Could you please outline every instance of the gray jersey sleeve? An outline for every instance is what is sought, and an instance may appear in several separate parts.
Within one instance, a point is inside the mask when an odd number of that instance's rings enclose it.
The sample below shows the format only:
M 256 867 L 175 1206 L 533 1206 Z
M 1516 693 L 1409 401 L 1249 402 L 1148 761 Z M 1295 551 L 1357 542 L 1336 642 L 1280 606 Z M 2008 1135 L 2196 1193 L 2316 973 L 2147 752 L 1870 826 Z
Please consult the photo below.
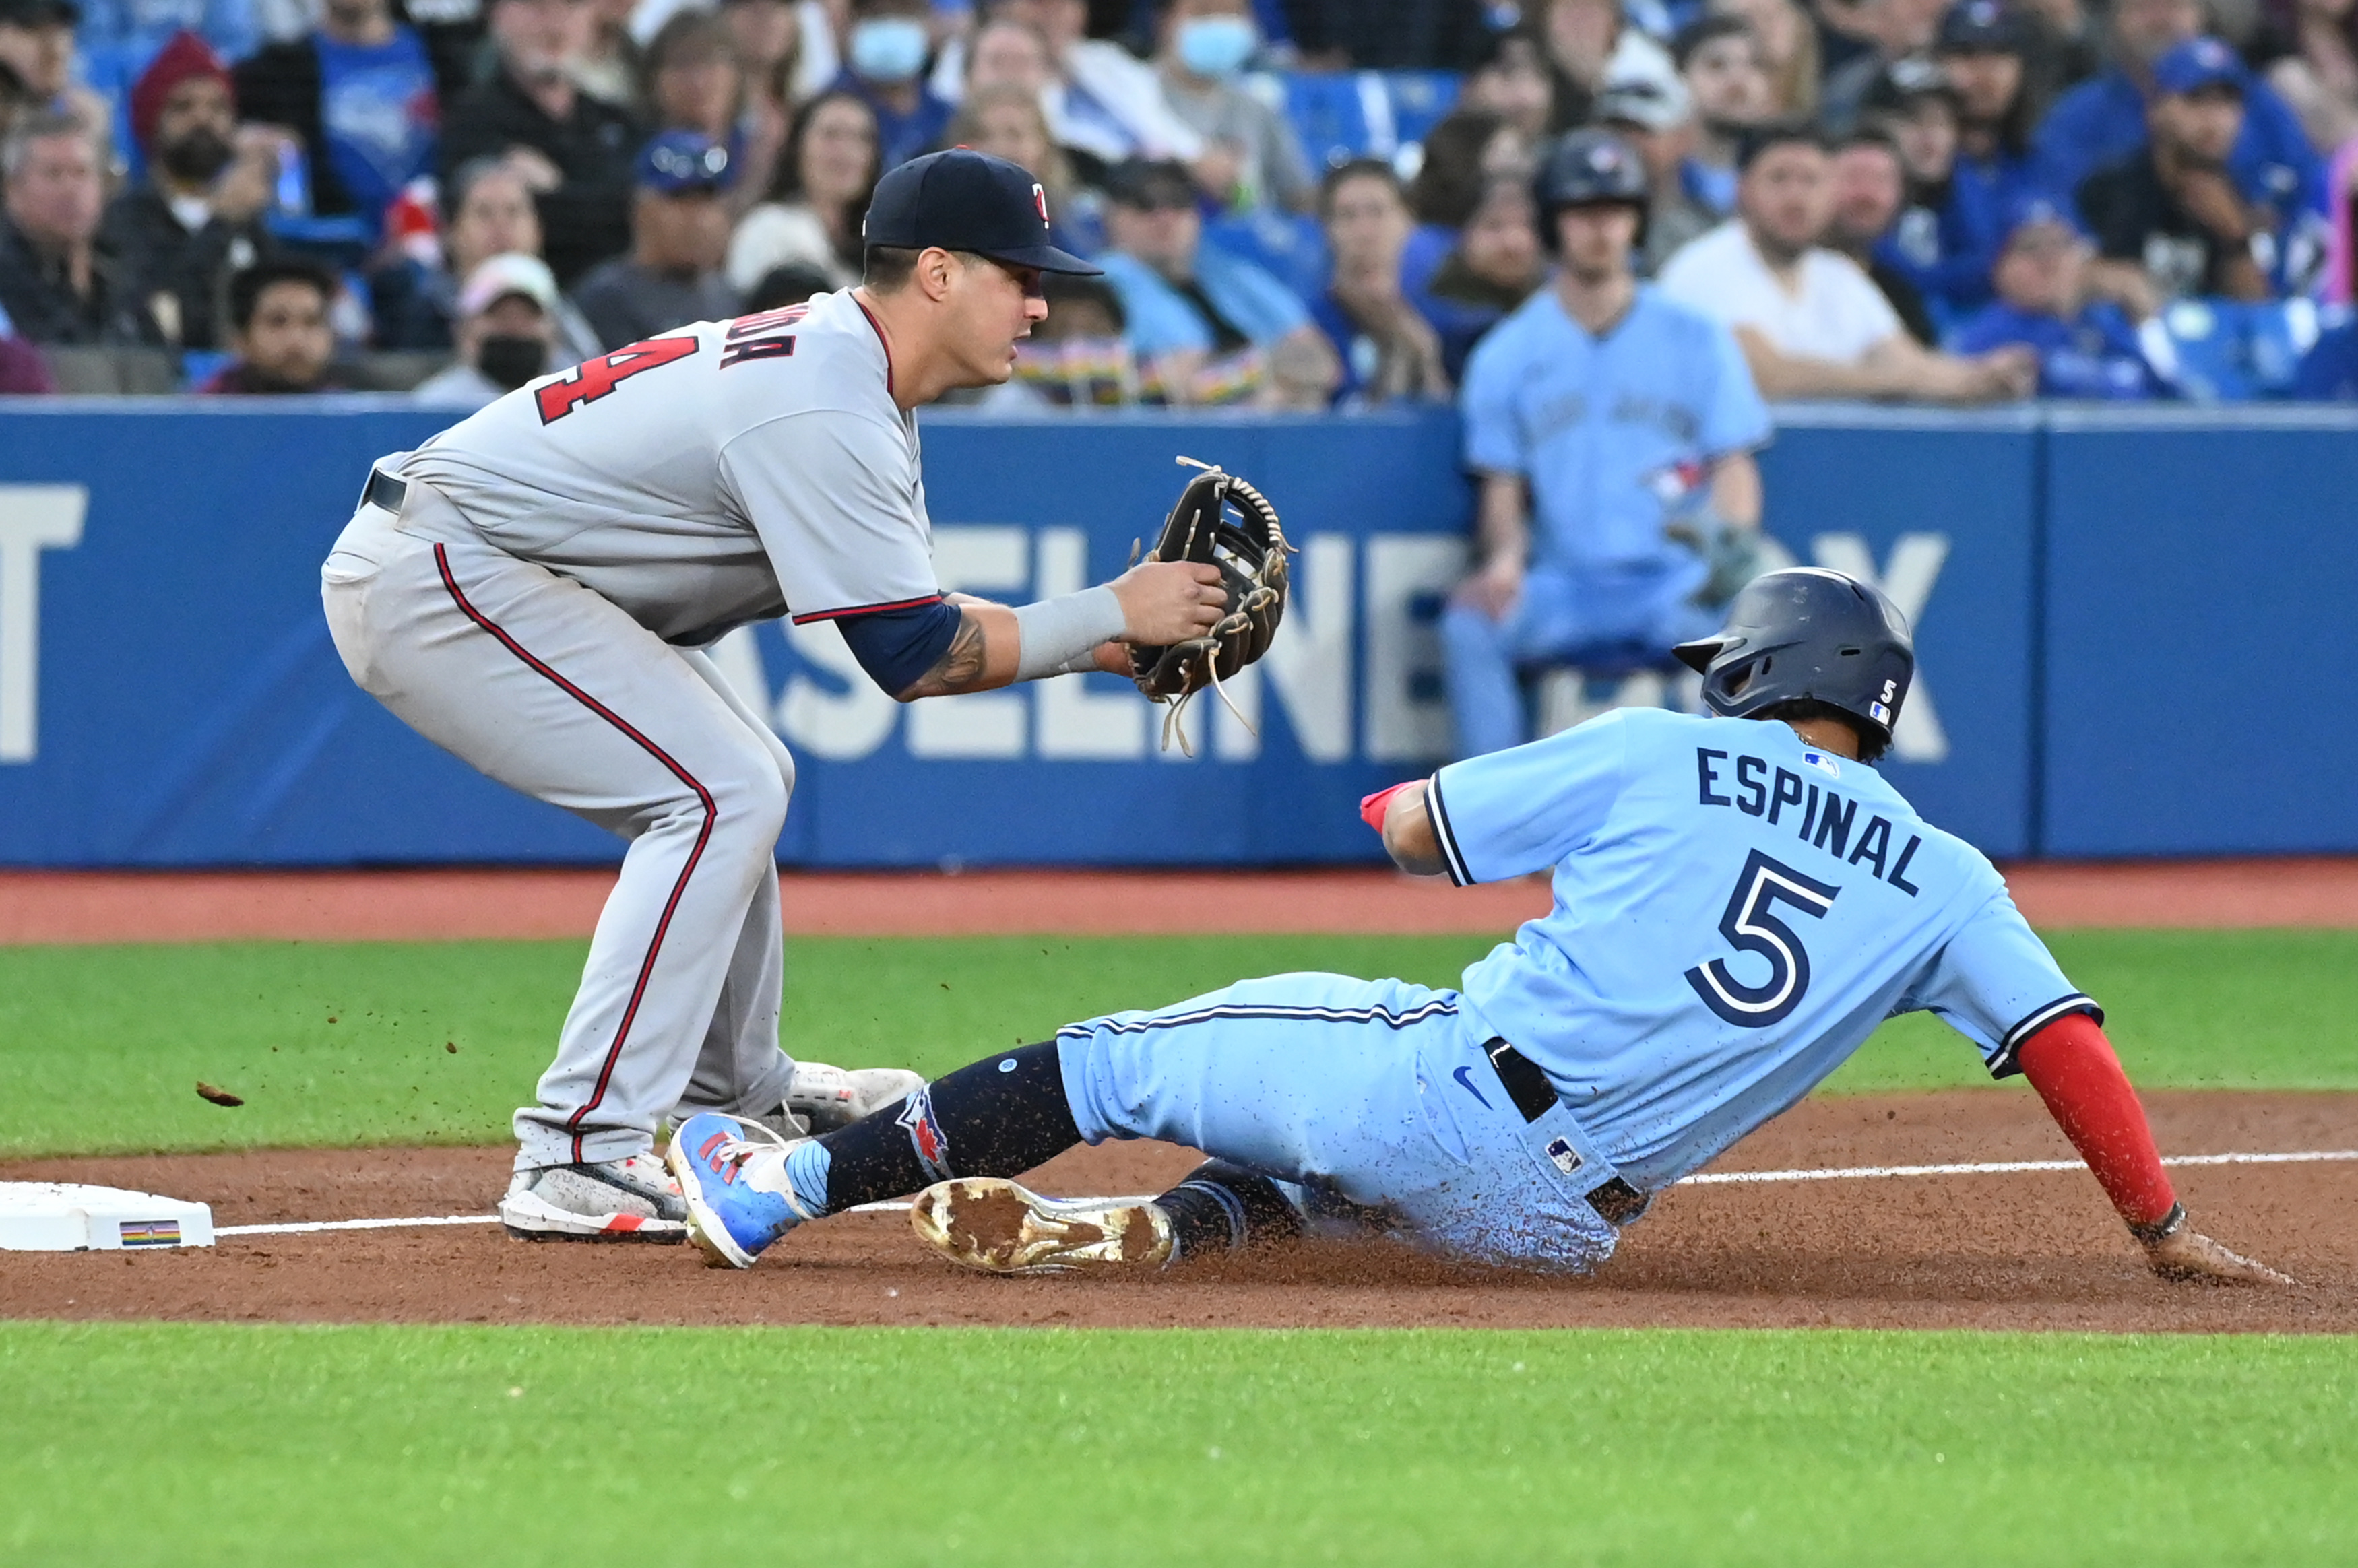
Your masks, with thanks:
M 719 454 L 723 482 L 759 536 L 778 577 L 792 617 L 797 624 L 867 611 L 922 604 L 941 596 L 931 560 L 930 531 L 912 445 L 903 433 L 871 416 L 838 409 L 814 409 L 767 421 L 729 442 Z

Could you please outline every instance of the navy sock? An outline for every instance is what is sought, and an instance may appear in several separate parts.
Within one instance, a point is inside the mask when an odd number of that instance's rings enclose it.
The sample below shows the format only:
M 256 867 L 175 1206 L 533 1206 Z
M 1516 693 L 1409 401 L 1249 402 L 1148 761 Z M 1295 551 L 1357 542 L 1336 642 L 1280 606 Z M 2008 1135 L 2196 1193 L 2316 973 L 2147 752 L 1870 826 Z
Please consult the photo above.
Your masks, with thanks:
M 1184 1182 L 1154 1201 L 1171 1218 L 1176 1245 L 1174 1258 L 1239 1251 L 1247 1246 L 1298 1237 L 1303 1230 L 1303 1217 L 1272 1179 L 1217 1159 L 1197 1167 Z
M 817 1141 L 826 1161 L 798 1150 L 788 1160 L 797 1194 L 834 1213 L 863 1204 L 903 1196 L 954 1176 L 1013 1176 L 1041 1164 L 1081 1141 L 1065 1093 L 1056 1047 L 1053 1041 L 1019 1047 L 956 1070 L 907 1098 Z

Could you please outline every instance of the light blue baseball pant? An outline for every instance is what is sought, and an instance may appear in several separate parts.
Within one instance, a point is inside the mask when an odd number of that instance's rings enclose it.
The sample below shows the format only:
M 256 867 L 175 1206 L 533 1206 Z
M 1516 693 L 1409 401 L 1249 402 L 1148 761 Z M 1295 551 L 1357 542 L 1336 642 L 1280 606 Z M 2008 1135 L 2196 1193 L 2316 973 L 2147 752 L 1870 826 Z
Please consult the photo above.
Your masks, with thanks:
M 1301 972 L 1249 980 L 1157 1011 L 1124 1012 L 1067 1026 L 1057 1033 L 1063 1080 L 1077 1127 L 1091 1145 L 1111 1138 L 1155 1138 L 1188 1146 L 1287 1184 L 1313 1222 L 1349 1218 L 1456 1259 L 1532 1269 L 1584 1272 L 1609 1258 L 1617 1233 L 1584 1198 L 1616 1173 L 1560 1105 L 1529 1124 L 1509 1099 L 1456 994 L 1397 981 Z

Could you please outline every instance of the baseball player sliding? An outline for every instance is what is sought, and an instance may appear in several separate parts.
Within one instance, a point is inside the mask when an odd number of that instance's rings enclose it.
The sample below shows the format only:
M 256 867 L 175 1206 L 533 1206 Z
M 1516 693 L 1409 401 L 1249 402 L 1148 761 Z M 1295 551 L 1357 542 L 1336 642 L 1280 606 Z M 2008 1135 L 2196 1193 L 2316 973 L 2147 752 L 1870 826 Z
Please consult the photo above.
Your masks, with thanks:
M 1931 1009 L 1974 1043 L 1993 1075 L 2025 1074 L 2165 1277 L 2284 1283 L 2190 1227 L 2093 1003 L 2065 979 L 1981 854 L 1927 823 L 1876 773 L 1915 670 L 1910 633 L 1877 589 L 1827 570 L 1769 573 L 1741 591 L 1718 635 L 1679 646 L 1718 719 L 1622 709 L 1546 740 L 1457 762 L 1364 804 L 1401 867 L 1466 885 L 1553 869 L 1554 907 L 1466 970 L 1457 991 L 1308 973 L 1254 979 L 1164 1009 L 1101 1017 L 953 1073 L 847 1129 L 786 1145 L 721 1114 L 687 1120 L 670 1148 L 697 1241 L 714 1260 L 743 1267 L 804 1219 L 914 1191 L 917 1233 L 957 1261 L 998 1273 L 1144 1268 L 1336 1227 L 1383 1229 L 1454 1258 L 1549 1271 L 1593 1269 L 1658 1193 L 1800 1099 L 1895 1013 Z M 1151 1201 L 1051 1200 L 1006 1180 L 1081 1141 L 1169 1139 L 1213 1156 L 1174 1189 Z
M 905 163 L 879 184 L 866 219 L 865 282 L 803 307 L 681 328 L 527 384 L 415 450 L 380 459 L 321 575 L 335 643 L 354 680 L 419 732 L 491 776 L 612 830 L 630 842 L 537 1101 L 516 1112 L 516 1173 L 500 1210 L 509 1232 L 526 1238 L 679 1240 L 686 1210 L 651 1141 L 661 1121 L 714 1108 L 780 1131 L 840 1125 L 920 1086 L 914 1074 L 797 1064 L 780 1050 L 782 930 L 773 855 L 794 783 L 793 758 L 699 651 L 735 627 L 791 612 L 797 624 L 833 620 L 867 674 L 900 700 L 979 690 L 1077 669 L 1132 670 L 1125 643 L 1180 644 L 1219 622 L 1225 596 L 1217 567 L 1174 559 L 1138 566 L 1110 584 L 1015 609 L 942 592 L 934 575 L 914 409 L 951 389 L 1004 382 L 1018 341 L 1045 313 L 1042 273 L 1097 270 L 1051 244 L 1042 187 L 1013 163 L 960 149 Z

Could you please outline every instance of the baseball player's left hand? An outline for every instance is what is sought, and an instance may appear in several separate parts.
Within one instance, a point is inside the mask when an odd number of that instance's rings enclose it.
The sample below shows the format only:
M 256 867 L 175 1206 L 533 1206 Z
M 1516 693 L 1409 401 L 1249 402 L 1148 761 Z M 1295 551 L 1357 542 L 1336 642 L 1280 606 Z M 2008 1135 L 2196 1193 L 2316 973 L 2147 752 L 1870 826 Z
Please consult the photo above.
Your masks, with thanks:
M 2297 1282 L 2289 1277 L 2256 1261 L 2243 1257 L 2212 1239 L 2184 1225 L 2174 1233 L 2146 1247 L 2149 1265 L 2158 1276 L 2174 1281 L 2289 1286 Z
M 1220 622 L 1228 599 L 1219 568 L 1206 563 L 1187 561 L 1149 562 L 1134 566 L 1110 585 L 1123 610 L 1126 622 L 1122 640 L 1145 645 L 1175 643 L 1205 633 Z

